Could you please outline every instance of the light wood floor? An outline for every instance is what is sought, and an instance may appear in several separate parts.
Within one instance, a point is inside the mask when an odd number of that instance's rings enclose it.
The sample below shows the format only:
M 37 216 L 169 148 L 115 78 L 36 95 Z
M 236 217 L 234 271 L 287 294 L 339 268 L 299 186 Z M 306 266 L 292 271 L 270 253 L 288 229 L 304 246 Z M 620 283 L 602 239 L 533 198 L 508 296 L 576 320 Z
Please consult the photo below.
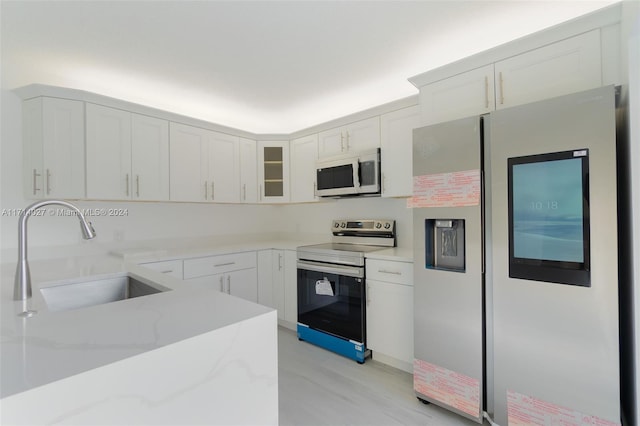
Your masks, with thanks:
M 425 405 L 418 401 L 413 392 L 412 375 L 370 359 L 361 365 L 354 361 L 308 343 L 299 341 L 293 331 L 280 327 L 278 332 L 279 340 L 279 422 L 281 426 L 360 425 L 419 425 L 424 426 L 477 425 L 477 424 L 434 405 Z

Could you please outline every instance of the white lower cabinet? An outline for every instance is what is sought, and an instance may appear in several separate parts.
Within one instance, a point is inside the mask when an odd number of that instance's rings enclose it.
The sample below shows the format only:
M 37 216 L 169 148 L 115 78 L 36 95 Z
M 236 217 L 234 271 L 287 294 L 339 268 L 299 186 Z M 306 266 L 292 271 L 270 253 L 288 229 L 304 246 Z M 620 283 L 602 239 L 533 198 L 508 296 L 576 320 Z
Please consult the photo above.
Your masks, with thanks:
M 172 260 L 155 262 L 145 263 L 140 266 L 169 275 L 183 280 L 183 260 L 178 260 Z
M 403 262 L 376 260 L 367 260 L 366 270 L 367 296 L 367 347 L 372 350 L 373 358 L 377 360 L 408 372 L 412 373 L 413 349 L 413 264 L 409 262 Z
M 185 281 L 207 286 L 232 295 L 257 303 L 258 298 L 257 258 L 255 252 L 244 252 L 184 260 L 184 269 L 183 273 Z
M 258 291 L 258 303 L 277 309 L 280 324 L 288 328 L 295 329 L 297 322 L 297 265 L 296 250 L 269 249 L 271 250 L 262 250 L 258 252 L 258 274 L 259 278 Z

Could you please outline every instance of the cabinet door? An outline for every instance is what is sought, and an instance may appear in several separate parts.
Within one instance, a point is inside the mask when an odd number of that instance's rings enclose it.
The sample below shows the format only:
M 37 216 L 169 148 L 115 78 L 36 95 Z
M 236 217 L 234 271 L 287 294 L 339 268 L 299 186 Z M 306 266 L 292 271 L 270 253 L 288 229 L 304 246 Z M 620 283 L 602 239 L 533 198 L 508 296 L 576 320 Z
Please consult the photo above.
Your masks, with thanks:
M 208 182 L 210 186 L 209 195 L 210 200 L 216 202 L 240 202 L 240 171 L 238 141 L 238 137 L 216 132 L 210 132 L 208 172 L 209 177 Z
M 318 134 L 312 135 L 293 140 L 290 143 L 291 195 L 291 202 L 312 202 L 317 200 L 315 195 L 316 191 L 316 170 L 315 165 L 318 158 Z
M 598 29 L 504 60 L 495 64 L 496 92 L 496 104 L 499 109 L 559 96 L 602 86 L 600 30 Z
M 183 281 L 200 286 L 204 288 L 211 289 L 221 292 L 227 292 L 226 287 L 226 274 L 216 274 L 212 275 L 189 279 Z
M 258 160 L 259 168 L 258 172 L 259 184 L 259 201 L 265 203 L 280 203 L 289 201 L 289 145 L 288 141 L 258 141 Z
M 342 127 L 335 128 L 318 133 L 318 156 L 322 158 L 341 154 L 346 150 Z
M 345 151 L 356 152 L 380 147 L 380 116 L 376 116 L 371 118 L 349 124 L 343 130 L 345 138 Z
M 207 130 L 170 122 L 170 200 L 175 201 L 198 201 L 203 202 L 208 199 L 209 189 L 207 182 L 208 174 L 208 134 Z
M 413 286 L 389 283 L 367 279 L 367 347 L 374 351 L 374 359 L 376 351 L 404 362 L 409 366 L 413 363 Z
M 240 197 L 242 202 L 247 203 L 256 203 L 258 199 L 257 155 L 256 142 L 257 141 L 243 138 L 239 138 L 240 156 Z
M 258 299 L 257 268 L 252 268 L 231 272 L 226 274 L 226 287 L 229 294 L 257 303 Z
M 80 101 L 42 97 L 26 100 L 23 104 L 23 129 L 25 185 L 24 190 L 27 198 L 85 198 L 85 150 L 84 103 Z
M 257 252 L 257 267 L 258 289 L 258 303 L 272 308 L 276 308 L 274 297 L 274 282 L 273 259 L 273 254 L 274 250 L 268 249 L 266 250 L 261 250 Z
M 133 199 L 142 200 L 169 200 L 169 126 L 168 121 L 137 114 L 132 114 L 131 122 L 132 130 L 132 187 Z
M 413 129 L 420 126 L 420 106 L 414 106 L 382 115 L 380 124 L 381 130 L 381 171 L 382 197 L 407 197 L 412 195 L 413 185 L 412 169 L 406 165 L 412 164 Z
M 284 250 L 284 320 L 294 325 L 297 324 L 297 318 L 298 314 L 297 309 L 297 259 L 295 250 Z M 275 303 L 279 303 L 278 299 Z
M 86 149 L 87 197 L 95 199 L 131 199 L 132 192 L 131 159 L 131 113 L 125 111 L 93 104 L 86 103 Z
M 421 125 L 426 125 L 487 113 L 495 109 L 494 82 L 494 66 L 492 64 L 456 75 L 427 85 L 420 88 L 420 102 L 422 110 L 422 116 Z

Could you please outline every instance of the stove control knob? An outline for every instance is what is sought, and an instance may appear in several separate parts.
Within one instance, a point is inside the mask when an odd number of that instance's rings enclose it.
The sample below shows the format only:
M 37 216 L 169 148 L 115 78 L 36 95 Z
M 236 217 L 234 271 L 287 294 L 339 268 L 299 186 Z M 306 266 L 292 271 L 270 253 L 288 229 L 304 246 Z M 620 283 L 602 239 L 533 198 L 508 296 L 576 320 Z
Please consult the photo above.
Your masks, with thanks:
M 376 229 L 380 229 L 382 226 L 383 225 L 379 222 L 375 222 L 377 223 L 375 225 Z
M 342 222 L 340 226 L 342 228 L 346 228 L 346 222 Z
M 339 228 L 340 227 L 340 223 L 336 221 L 335 223 L 334 221 L 334 226 L 335 228 Z
M 386 229 L 390 229 L 391 225 L 391 223 L 387 222 L 384 224 L 384 228 Z

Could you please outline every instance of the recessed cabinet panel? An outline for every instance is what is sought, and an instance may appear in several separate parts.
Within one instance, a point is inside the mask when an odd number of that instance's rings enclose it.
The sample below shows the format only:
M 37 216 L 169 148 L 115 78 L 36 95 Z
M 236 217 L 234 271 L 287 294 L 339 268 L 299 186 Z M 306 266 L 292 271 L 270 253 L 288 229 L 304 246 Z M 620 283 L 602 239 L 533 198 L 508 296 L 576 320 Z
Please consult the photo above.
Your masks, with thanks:
M 420 102 L 422 110 L 422 126 L 490 112 L 495 109 L 494 82 L 494 66 L 493 64 L 465 72 L 427 85 L 420 88 Z
M 406 165 L 412 164 L 413 129 L 420 126 L 420 106 L 414 106 L 389 113 L 381 116 L 381 191 L 383 197 L 407 197 L 412 195 L 413 185 L 412 169 Z
M 208 174 L 208 184 L 210 185 L 209 200 L 215 202 L 240 202 L 240 162 L 239 154 L 238 137 L 217 132 L 210 132 Z
M 24 190 L 26 198 L 70 198 L 80 199 L 85 197 L 85 168 L 84 163 L 85 149 L 84 104 L 80 101 L 42 97 L 26 100 L 23 104 L 24 180 Z
M 317 201 L 316 192 L 316 170 L 315 166 L 318 158 L 318 134 L 308 136 L 296 139 L 291 141 L 290 149 L 291 189 L 291 202 L 310 202 Z
M 587 33 L 518 55 L 495 64 L 496 108 L 500 109 L 598 87 L 602 84 L 600 30 L 594 30 Z
M 258 200 L 257 156 L 256 141 L 243 138 L 239 138 L 240 156 L 240 201 L 244 203 L 256 203 Z
M 208 188 L 206 181 L 208 170 L 208 153 L 207 134 L 206 130 L 171 122 L 170 127 L 170 200 L 175 201 L 192 201 L 203 202 L 208 199 Z
M 86 103 L 86 121 L 87 197 L 91 199 L 117 200 L 132 199 L 131 185 L 132 180 L 131 169 L 131 113 L 127 111 Z
M 169 126 L 168 121 L 142 115 L 132 114 L 132 178 L 131 186 L 132 198 L 138 200 L 169 200 Z

